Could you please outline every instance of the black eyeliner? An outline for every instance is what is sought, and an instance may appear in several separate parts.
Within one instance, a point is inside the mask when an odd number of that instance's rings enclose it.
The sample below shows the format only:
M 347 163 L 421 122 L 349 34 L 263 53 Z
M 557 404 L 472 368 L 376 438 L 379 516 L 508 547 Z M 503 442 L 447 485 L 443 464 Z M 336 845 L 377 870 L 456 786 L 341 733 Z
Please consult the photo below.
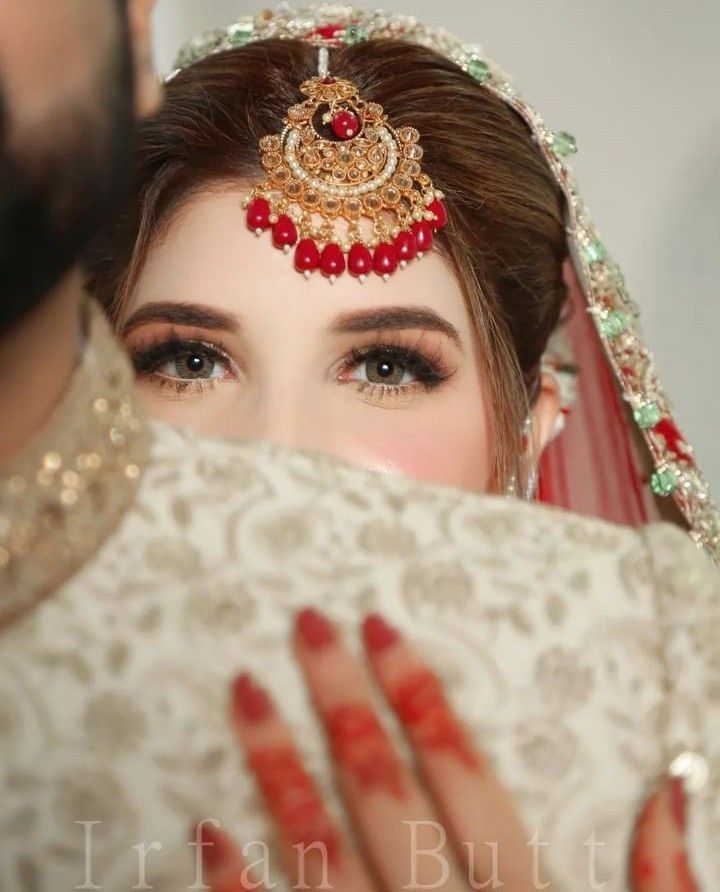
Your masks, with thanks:
M 427 389 L 433 389 L 439 386 L 450 377 L 451 373 L 447 370 L 439 355 L 427 356 L 422 352 L 399 344 L 383 343 L 377 343 L 353 349 L 349 355 L 345 365 L 356 365 L 369 360 L 386 360 L 392 363 L 401 365 L 408 371 L 419 378 L 419 382 Z M 410 388 L 412 384 L 398 386 Z M 391 385 L 377 385 L 390 388 Z
M 231 360 L 224 352 L 202 340 L 196 339 L 181 338 L 177 333 L 173 332 L 168 336 L 156 343 L 142 347 L 132 348 L 130 352 L 131 360 L 136 373 L 141 376 L 147 376 L 151 375 L 166 362 L 175 359 L 180 355 L 190 353 L 197 353 L 215 361 L 231 364 Z

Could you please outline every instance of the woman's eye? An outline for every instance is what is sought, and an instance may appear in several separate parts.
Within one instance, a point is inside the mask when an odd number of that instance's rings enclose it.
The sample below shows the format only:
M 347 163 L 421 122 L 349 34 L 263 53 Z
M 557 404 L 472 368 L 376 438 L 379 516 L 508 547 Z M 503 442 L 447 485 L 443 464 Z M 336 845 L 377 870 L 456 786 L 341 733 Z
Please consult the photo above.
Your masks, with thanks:
M 370 387 L 375 389 L 376 395 L 408 394 L 420 388 L 430 391 L 438 387 L 452 375 L 452 371 L 448 369 L 439 355 L 427 356 L 420 352 L 405 347 L 376 345 L 377 346 L 354 351 L 346 364 L 347 376 L 344 380 L 355 381 L 359 388 Z
M 363 380 L 371 383 L 392 386 L 397 386 L 411 383 L 415 380 L 410 372 L 402 362 L 389 357 L 371 357 L 359 362 L 357 368 L 359 375 L 355 380 Z
M 189 380 L 201 379 L 208 380 L 223 378 L 225 371 L 222 363 L 218 358 L 200 350 L 195 349 L 183 352 L 168 360 L 157 369 L 159 373 L 167 376 Z
M 148 381 L 152 380 L 159 384 L 175 384 L 179 386 L 193 382 L 200 386 L 236 378 L 232 361 L 218 349 L 201 342 L 183 341 L 176 338 L 172 338 L 162 343 L 148 348 L 139 348 L 131 351 L 134 367 L 139 378 Z

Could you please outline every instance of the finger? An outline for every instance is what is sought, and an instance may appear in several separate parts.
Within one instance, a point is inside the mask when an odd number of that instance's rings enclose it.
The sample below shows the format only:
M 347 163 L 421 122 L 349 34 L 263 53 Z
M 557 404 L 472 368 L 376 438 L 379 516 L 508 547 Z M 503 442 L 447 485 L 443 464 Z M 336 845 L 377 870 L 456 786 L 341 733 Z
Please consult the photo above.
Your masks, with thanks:
M 636 826 L 630 861 L 630 876 L 632 889 L 636 892 L 698 892 L 698 887 L 693 877 L 687 854 L 685 842 L 686 810 L 686 800 L 682 777 L 673 777 L 667 779 L 657 792 L 652 795 L 645 805 Z
M 440 682 L 413 646 L 380 616 L 371 614 L 363 623 L 363 636 L 370 664 L 379 685 L 402 725 L 437 809 L 444 817 L 454 842 L 462 854 L 465 863 L 472 865 L 475 881 L 481 883 L 500 882 L 513 889 L 529 887 L 533 868 L 529 839 L 509 794 L 500 783 L 487 759 L 476 748 L 469 734 L 447 701 Z M 546 878 L 541 876 L 535 880 L 541 887 Z
M 281 718 L 267 692 L 245 673 L 234 682 L 232 701 L 232 720 L 237 735 L 246 753 L 248 764 L 256 778 L 265 802 L 277 829 L 285 871 L 295 884 L 293 888 L 304 888 L 306 883 L 312 888 L 333 886 L 359 892 L 370 892 L 371 888 L 359 858 L 352 845 L 328 811 L 315 783 L 304 767 L 287 725 Z
M 214 821 L 202 821 L 193 827 L 190 844 L 200 851 L 201 873 L 196 884 L 196 888 L 210 887 L 211 892 L 245 892 L 245 890 L 268 888 L 254 883 L 241 854 L 228 836 L 222 832 Z
M 422 887 L 451 890 L 467 888 L 446 838 L 446 832 L 421 785 L 399 757 L 388 735 L 379 721 L 372 703 L 373 688 L 365 667 L 346 647 L 336 629 L 325 616 L 312 608 L 298 614 L 296 629 L 296 649 L 312 697 L 325 726 L 342 795 L 377 874 L 387 888 Z

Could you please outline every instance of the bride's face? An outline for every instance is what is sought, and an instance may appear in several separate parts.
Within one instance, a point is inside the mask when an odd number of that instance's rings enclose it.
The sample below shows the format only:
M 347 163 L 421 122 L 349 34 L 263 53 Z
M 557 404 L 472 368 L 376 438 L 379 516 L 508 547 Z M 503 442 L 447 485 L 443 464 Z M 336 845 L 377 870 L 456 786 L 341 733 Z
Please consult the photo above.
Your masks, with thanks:
M 259 239 L 245 227 L 242 203 L 245 191 L 217 190 L 198 193 L 180 212 L 150 254 L 120 323 L 123 336 L 137 369 L 141 399 L 147 411 L 155 418 L 215 435 L 268 440 L 285 445 L 328 452 L 372 468 L 483 491 L 489 487 L 492 426 L 488 406 L 488 392 L 471 320 L 459 287 L 439 255 L 433 252 L 397 274 L 386 284 L 375 275 L 363 285 L 346 274 L 333 285 L 317 272 L 308 282 L 294 270 L 292 258 L 273 248 L 268 233 Z M 552 426 L 552 398 L 544 391 L 536 412 L 540 428 Z

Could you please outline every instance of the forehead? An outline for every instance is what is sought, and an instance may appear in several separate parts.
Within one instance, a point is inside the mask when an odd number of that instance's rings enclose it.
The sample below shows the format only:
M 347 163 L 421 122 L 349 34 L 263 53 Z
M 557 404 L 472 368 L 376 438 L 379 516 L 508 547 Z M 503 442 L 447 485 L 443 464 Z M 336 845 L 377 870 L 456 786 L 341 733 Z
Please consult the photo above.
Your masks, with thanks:
M 304 320 L 315 319 L 321 324 L 343 311 L 389 305 L 425 306 L 440 312 L 462 332 L 469 332 L 470 321 L 462 291 L 452 272 L 438 252 L 432 252 L 395 273 L 387 284 L 374 274 L 363 284 L 345 272 L 333 285 L 317 271 L 308 281 L 294 269 L 292 251 L 288 255 L 273 247 L 269 231 L 258 237 L 247 228 L 243 206 L 246 189 L 226 189 L 200 192 L 182 208 L 151 252 L 142 273 L 129 310 L 143 303 L 165 300 L 207 304 L 250 318 L 282 314 L 289 319 L 300 310 Z

